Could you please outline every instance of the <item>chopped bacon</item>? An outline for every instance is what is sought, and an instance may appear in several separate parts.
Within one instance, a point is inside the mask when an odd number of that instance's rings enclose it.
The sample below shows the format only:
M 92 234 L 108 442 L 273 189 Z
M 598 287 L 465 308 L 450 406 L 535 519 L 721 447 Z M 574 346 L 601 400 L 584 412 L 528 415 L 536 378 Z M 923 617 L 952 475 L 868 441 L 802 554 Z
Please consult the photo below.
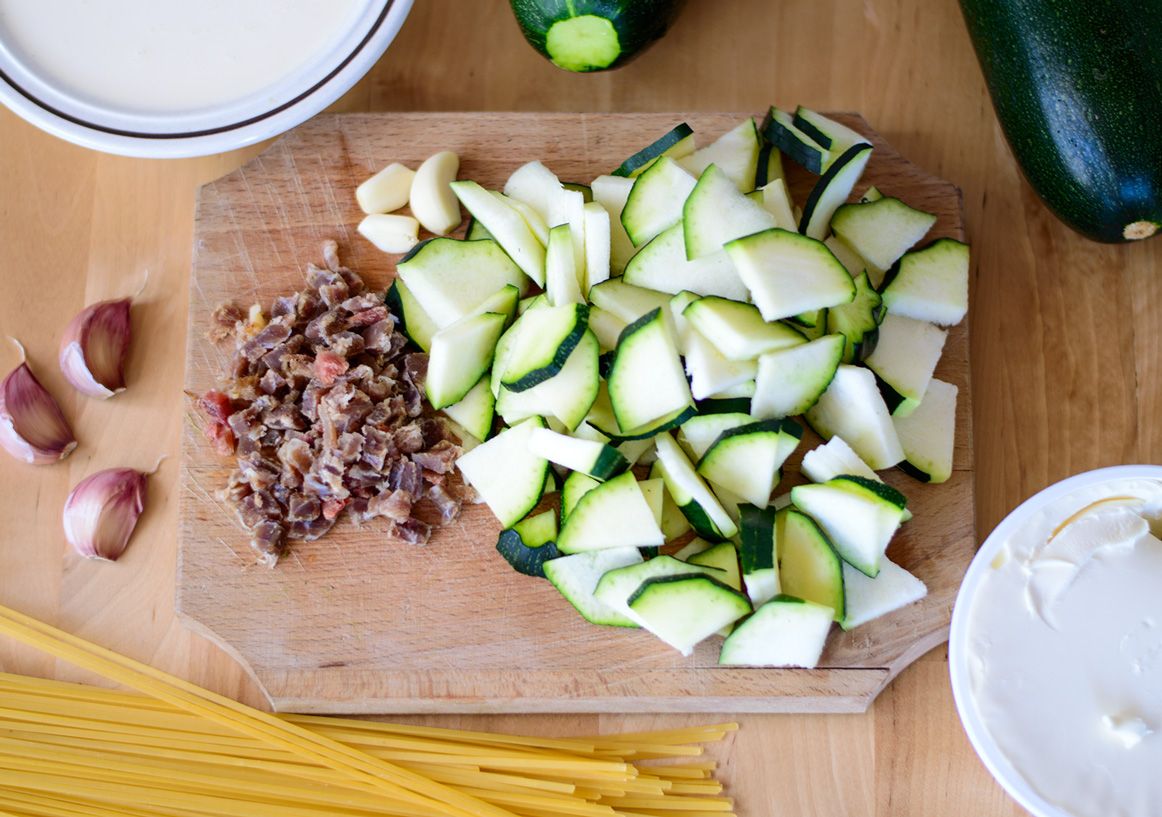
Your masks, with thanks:
M 325 386 L 333 385 L 338 377 L 348 370 L 349 364 L 346 359 L 328 350 L 321 350 L 315 355 L 314 368 L 315 377 Z

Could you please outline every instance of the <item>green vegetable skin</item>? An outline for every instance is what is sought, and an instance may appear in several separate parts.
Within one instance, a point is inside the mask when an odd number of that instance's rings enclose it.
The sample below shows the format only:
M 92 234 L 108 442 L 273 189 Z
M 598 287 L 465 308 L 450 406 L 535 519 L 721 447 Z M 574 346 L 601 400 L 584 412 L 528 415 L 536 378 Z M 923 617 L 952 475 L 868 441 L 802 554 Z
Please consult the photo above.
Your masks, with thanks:
M 527 41 L 539 52 L 564 70 L 584 72 L 616 68 L 632 60 L 651 43 L 662 36 L 677 16 L 685 0 L 511 0 L 512 9 Z
M 961 0 L 961 6 L 999 118 L 1011 147 L 1030 184 L 1063 221 L 1086 236 L 1106 243 L 1148 238 L 1162 227 L 1162 46 L 1162 19 L 1150 5 L 1124 0 Z

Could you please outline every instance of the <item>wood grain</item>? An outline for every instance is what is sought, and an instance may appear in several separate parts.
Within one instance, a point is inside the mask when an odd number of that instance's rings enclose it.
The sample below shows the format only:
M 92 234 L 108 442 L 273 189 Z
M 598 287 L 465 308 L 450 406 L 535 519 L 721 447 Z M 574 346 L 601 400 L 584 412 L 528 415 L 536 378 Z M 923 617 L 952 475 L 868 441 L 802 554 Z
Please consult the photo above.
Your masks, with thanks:
M 437 533 L 426 548 L 416 549 L 385 537 L 380 526 L 341 524 L 319 542 L 297 544 L 274 572 L 254 565 L 245 533 L 215 495 L 223 487 L 233 462 L 214 454 L 191 407 L 185 427 L 180 488 L 178 611 L 248 667 L 279 709 L 337 712 L 753 711 L 861 711 L 900 670 L 946 638 L 952 602 L 974 548 L 967 323 L 953 329 L 937 375 L 960 387 L 956 477 L 943 486 L 924 485 L 896 472 L 886 476 L 908 496 L 916 516 L 892 543 L 891 556 L 925 580 L 931 592 L 921 602 L 849 633 L 833 633 L 817 672 L 717 669 L 718 639 L 708 639 L 687 659 L 643 631 L 613 631 L 588 625 L 549 584 L 514 573 L 493 551 L 499 526 L 485 506 L 469 507 L 456 524 Z M 517 166 L 539 158 L 563 179 L 589 181 L 685 118 L 707 144 L 747 114 L 476 114 L 343 115 L 319 118 L 289 134 L 249 164 L 201 189 L 196 217 L 185 387 L 194 395 L 219 386 L 232 350 L 206 341 L 216 305 L 263 303 L 301 287 L 305 262 L 316 259 L 323 239 L 338 238 L 342 257 L 380 291 L 393 277 L 396 257 L 382 254 L 354 231 L 362 215 L 354 201 L 354 187 L 393 160 L 416 166 L 437 149 L 453 150 L 462 157 L 461 175 L 497 189 Z M 868 135 L 876 147 L 858 192 L 871 184 L 939 217 L 931 236 L 963 238 L 960 191 L 903 159 L 856 115 L 838 117 Z M 788 168 L 795 200 L 803 201 L 816 177 Z M 809 433 L 788 468 L 820 440 Z
M 1162 462 L 1162 333 L 1162 240 L 1123 246 L 1093 246 L 1054 220 L 1023 183 L 1000 133 L 955 0 L 739 0 L 689 3 L 671 33 L 638 61 L 611 75 L 572 76 L 548 66 L 522 41 L 503 0 L 423 0 L 416 7 L 387 55 L 335 110 L 701 111 L 758 110 L 770 103 L 862 112 L 905 156 L 963 189 L 973 265 L 971 325 L 977 531 L 982 536 L 1016 504 L 1050 482 L 1081 470 L 1121 462 Z M 0 457 L 0 600 L 225 694 L 262 706 L 265 696 L 228 655 L 176 622 L 172 613 L 177 529 L 176 464 L 183 421 L 182 369 L 195 190 L 247 161 L 259 148 L 207 159 L 176 162 L 134 161 L 104 156 L 59 142 L 0 109 L 0 333 L 19 335 L 82 438 L 81 448 L 64 465 L 33 470 Z M 971 752 L 952 707 L 944 649 L 935 649 L 899 676 L 864 715 L 751 715 L 717 755 L 740 814 L 758 817 L 1011 817 L 1024 813 L 1003 794 Z M 130 363 L 130 390 L 107 404 L 70 395 L 52 362 L 64 323 L 87 302 L 136 289 L 142 268 L 152 270 L 148 309 L 135 312 L 138 339 Z M 162 452 L 172 457 L 151 482 L 151 501 L 130 549 L 116 566 L 83 562 L 69 553 L 59 529 L 59 508 L 71 484 L 98 468 L 121 464 L 150 466 Z M 407 721 L 546 734 L 580 734 L 704 723 L 714 715 L 414 716 Z M 92 680 L 68 666 L 0 641 L 0 665 L 7 671 Z M 0 370 L 17 359 L 0 347 Z

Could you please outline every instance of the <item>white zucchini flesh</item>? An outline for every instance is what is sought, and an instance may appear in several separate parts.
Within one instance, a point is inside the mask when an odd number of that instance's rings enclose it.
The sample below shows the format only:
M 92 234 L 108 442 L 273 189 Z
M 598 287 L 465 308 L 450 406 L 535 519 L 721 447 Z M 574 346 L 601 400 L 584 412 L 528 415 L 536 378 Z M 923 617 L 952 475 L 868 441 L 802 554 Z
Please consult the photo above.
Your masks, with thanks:
M 930 382 L 919 406 L 908 416 L 894 416 L 893 421 L 905 455 L 901 468 L 916 477 L 931 483 L 940 483 L 948 480 L 952 474 L 954 450 L 956 405 L 958 390 L 955 385 L 933 378 Z
M 627 326 L 629 322 L 608 311 L 596 306 L 591 306 L 589 314 L 588 327 L 595 335 L 603 352 L 615 350 L 621 331 Z
M 751 414 L 758 418 L 780 418 L 803 414 L 814 405 L 830 384 L 842 359 L 845 341 L 842 335 L 832 334 L 798 345 L 765 354 L 759 358 L 755 380 L 756 389 L 751 405 Z
M 557 176 L 540 161 L 533 161 L 525 164 L 512 173 L 504 186 L 503 191 L 506 196 L 522 202 L 531 207 L 547 222 L 549 211 L 549 203 L 558 191 L 562 189 L 561 183 Z
M 544 570 L 546 577 L 586 620 L 594 624 L 625 627 L 637 627 L 634 621 L 596 598 L 594 592 L 602 576 L 611 571 L 641 563 L 643 559 L 638 548 L 628 547 L 587 552 L 556 558 L 545 563 Z
M 694 537 L 684 546 L 673 554 L 673 558 L 685 562 L 689 562 L 692 557 L 716 546 L 711 543 L 698 537 Z
M 629 607 L 644 628 L 686 656 L 690 655 L 697 644 L 748 614 L 752 608 L 743 593 L 711 577 L 697 575 L 684 577 L 679 576 L 654 578 L 643 583 L 631 596 L 628 602 Z
M 749 293 L 728 255 L 722 249 L 694 260 L 687 259 L 683 223 L 678 223 L 662 232 L 638 251 L 628 262 L 623 275 L 626 283 L 672 294 L 687 291 L 700 295 L 712 295 L 739 301 L 749 299 Z
M 602 442 L 576 438 L 547 429 L 535 429 L 529 436 L 528 444 L 531 452 L 571 471 L 579 472 L 598 479 L 608 479 L 627 470 L 630 463 L 617 450 Z
M 630 258 L 634 255 L 635 249 L 621 222 L 621 215 L 633 185 L 633 179 L 619 176 L 599 176 L 592 181 L 591 186 L 594 203 L 600 204 L 607 211 L 610 221 L 610 256 L 611 272 L 618 273 L 623 271 Z
M 661 529 L 663 521 L 664 495 L 664 481 L 660 478 L 641 480 L 638 484 L 642 494 L 654 515 L 656 521 Z
M 628 324 L 632 323 L 656 308 L 661 308 L 669 315 L 670 294 L 635 285 L 626 281 L 622 278 L 613 278 L 590 289 L 589 297 L 592 304 L 611 313 Z
M 545 261 L 546 294 L 551 306 L 560 306 L 570 303 L 584 304 L 586 302 L 581 290 L 573 244 L 571 227 L 567 223 L 552 227 L 550 232 Z
M 716 165 L 740 192 L 749 192 L 754 184 L 761 145 L 754 119 L 749 117 L 721 136 L 713 143 L 697 150 L 691 155 L 678 159 L 678 163 L 692 175 L 698 177 L 712 164 Z
M 784 178 L 776 178 L 761 189 L 763 206 L 774 218 L 775 222 L 774 226 L 785 230 L 798 232 L 798 224 L 793 211 L 793 205 Z
M 813 668 L 817 666 L 833 620 L 833 611 L 827 606 L 788 597 L 777 597 L 758 608 L 752 616 L 739 624 L 724 642 L 719 660 L 719 665 L 734 666 L 794 667 Z
M 752 423 L 755 419 L 748 414 L 734 412 L 730 413 L 697 415 L 679 426 L 678 440 L 693 461 L 698 461 L 721 435 L 725 431 Z
M 718 569 L 688 564 L 670 556 L 661 555 L 641 563 L 630 565 L 624 568 L 611 570 L 600 578 L 594 592 L 594 597 L 619 615 L 623 616 L 633 622 L 635 626 L 640 626 L 640 620 L 630 609 L 627 603 L 629 598 L 642 583 L 649 579 L 658 577 L 697 574 L 716 576 L 723 574 Z
M 528 440 L 533 430 L 545 426 L 539 418 L 531 418 L 502 432 L 458 458 L 457 464 L 465 480 L 473 487 L 499 520 L 503 528 L 508 528 L 517 523 L 534 508 L 542 495 L 549 468 L 548 461 L 528 451 Z
M 584 249 L 585 261 L 584 290 L 586 294 L 592 286 L 609 279 L 611 272 L 611 220 L 609 214 L 602 205 L 596 202 L 589 202 L 584 205 L 585 245 Z
M 609 397 L 619 427 L 623 429 L 637 429 L 688 406 L 694 401 L 682 367 L 680 357 L 667 323 L 663 307 L 640 318 L 622 332 L 607 379 Z
M 571 431 L 577 428 L 584 420 L 597 397 L 600 381 L 598 369 L 599 363 L 599 345 L 592 333 L 587 331 L 570 354 L 561 370 L 551 378 L 523 392 L 514 393 L 506 389 L 502 391 L 503 398 L 498 398 L 498 411 L 501 401 L 514 401 L 532 414 L 551 416 L 555 418 Z M 507 402 L 505 414 L 514 402 Z
M 927 595 L 927 586 L 918 578 L 886 557 L 882 560 L 879 574 L 873 579 L 845 563 L 843 569 L 846 598 L 846 615 L 840 623 L 841 629 L 850 630 L 920 600 Z
M 837 156 L 852 146 L 867 141 L 863 135 L 832 119 L 800 105 L 793 114 L 793 121 L 796 126 L 822 146 L 827 148 Z
M 656 437 L 656 447 L 667 488 L 677 504 L 690 519 L 688 504 L 695 503 L 700 510 L 723 538 L 730 538 L 738 532 L 737 524 L 726 511 L 673 438 L 667 434 L 661 434 Z
M 409 192 L 409 202 L 412 214 L 426 230 L 437 235 L 446 235 L 457 227 L 462 220 L 459 206 L 452 189 L 459 169 L 459 156 L 449 151 L 442 151 L 426 159 L 418 168 L 412 180 Z
M 841 557 L 866 575 L 873 577 L 878 573 L 886 548 L 902 520 L 902 509 L 872 492 L 853 485 L 846 480 L 838 479 L 826 483 L 795 486 L 791 492 L 793 504 L 817 522 L 827 535 Z
M 904 454 L 887 408 L 876 384 L 874 373 L 865 368 L 841 364 L 827 389 L 816 404 L 805 415 L 812 428 L 825 439 L 840 435 L 872 469 L 881 470 L 894 466 L 904 459 Z
M 490 191 L 496 198 L 518 212 L 541 244 L 547 246 L 549 233 L 549 228 L 543 216 L 537 211 L 525 203 L 508 197 L 496 191 Z
M 860 256 L 835 235 L 825 238 L 824 243 L 849 272 L 854 279 L 866 270 L 867 264 Z
M 436 238 L 419 245 L 410 255 L 398 263 L 397 272 L 411 296 L 439 330 L 443 329 L 475 311 L 479 306 L 505 286 L 511 284 L 523 292 L 527 286 L 527 277 L 494 240 L 462 241 L 445 238 Z
M 776 228 L 734 240 L 726 245 L 727 252 L 765 320 L 774 321 L 848 302 L 855 297 L 855 288 L 850 275 L 823 243 L 814 239 Z
M 689 337 L 694 330 L 690 323 L 684 316 L 684 311 L 691 302 L 700 299 L 698 295 L 686 290 L 677 293 L 669 300 L 668 304 L 675 341 L 681 355 L 685 355 L 688 347 Z
M 563 554 L 630 546 L 641 547 L 664 545 L 664 536 L 632 472 L 627 472 L 612 478 L 586 493 L 569 514 L 558 537 L 557 547 Z
M 826 443 L 817 447 L 804 455 L 801 465 L 801 472 L 814 483 L 823 483 L 841 475 L 854 475 L 878 481 L 883 481 L 840 436 L 834 436 Z
M 888 313 L 880 325 L 875 349 L 865 359 L 864 364 L 904 399 L 891 410 L 896 416 L 907 416 L 919 405 L 941 356 L 947 332 L 932 324 Z
M 889 313 L 950 327 L 960 322 L 967 315 L 969 287 L 969 247 L 963 243 L 949 239 L 940 239 L 924 249 L 905 253 L 893 269 L 894 275 L 883 290 L 883 302 Z
M 490 368 L 497 342 L 504 330 L 507 316 L 495 312 L 469 316 L 433 335 L 425 384 L 425 390 L 433 409 L 443 409 L 462 400 Z
M 718 252 L 728 241 L 776 227 L 775 217 L 761 205 L 740 192 L 727 175 L 712 163 L 700 176 L 696 185 L 687 198 L 683 207 L 682 219 L 686 258 L 693 260 Z
M 639 247 L 681 220 L 684 203 L 696 184 L 696 179 L 684 170 L 670 158 L 663 156 L 637 177 L 622 212 L 621 219 L 627 234 L 635 246 Z
M 446 407 L 442 410 L 449 418 L 466 431 L 478 442 L 486 440 L 490 433 L 494 415 L 495 399 L 489 387 L 489 379 L 485 374 L 460 401 Z
M 885 197 L 873 202 L 843 205 L 836 210 L 831 221 L 831 230 L 867 263 L 873 283 L 878 287 L 882 281 L 883 275 L 903 254 L 922 239 L 936 222 L 936 216 L 911 208 L 897 198 Z
M 734 361 L 723 356 L 712 343 L 704 338 L 700 333 L 694 332 L 689 335 L 687 340 L 684 359 L 686 372 L 690 378 L 690 390 L 695 400 L 703 400 L 714 394 L 755 379 L 758 369 L 758 363 L 753 360 Z
M 452 182 L 451 188 L 464 206 L 492 235 L 496 241 L 528 277 L 540 286 L 544 286 L 545 249 L 519 212 L 497 198 L 474 181 L 465 180 Z
M 577 270 L 582 273 L 586 268 L 585 255 L 585 234 L 584 195 L 579 191 L 566 188 L 561 188 L 550 201 L 547 223 L 552 227 L 569 224 L 574 256 L 574 263 Z
M 829 235 L 831 219 L 837 208 L 846 202 L 860 178 L 872 153 L 872 145 L 858 144 L 849 148 L 838 157 L 819 180 L 804 206 L 800 222 L 800 232 L 812 238 L 821 240 Z
M 778 470 L 790 453 L 782 444 L 780 427 L 777 423 L 753 423 L 727 431 L 715 441 L 698 463 L 696 471 L 714 486 L 724 488 L 759 508 L 766 508 L 779 478 Z
M 800 333 L 785 324 L 766 322 L 756 307 L 750 304 L 718 297 L 704 297 L 688 304 L 681 314 L 703 338 L 711 342 L 727 358 L 733 360 L 753 360 L 766 353 L 803 344 L 807 341 Z

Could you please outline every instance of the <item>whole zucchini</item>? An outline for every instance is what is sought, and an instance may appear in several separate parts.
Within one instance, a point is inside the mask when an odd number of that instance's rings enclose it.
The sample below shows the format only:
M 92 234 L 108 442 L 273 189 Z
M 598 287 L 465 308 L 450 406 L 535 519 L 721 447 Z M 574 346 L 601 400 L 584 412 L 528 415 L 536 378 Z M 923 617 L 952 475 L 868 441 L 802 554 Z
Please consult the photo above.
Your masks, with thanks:
M 666 32 L 682 7 L 684 0 L 511 0 L 512 9 L 527 41 L 539 52 L 561 68 L 576 72 L 604 70 L 618 67 L 630 61 Z
M 1140 3 L 1127 0 L 961 0 L 961 7 L 1002 128 L 1029 183 L 1063 222 L 1094 240 L 1114 242 L 1148 238 L 1162 225 L 1162 20 L 1157 2 Z

